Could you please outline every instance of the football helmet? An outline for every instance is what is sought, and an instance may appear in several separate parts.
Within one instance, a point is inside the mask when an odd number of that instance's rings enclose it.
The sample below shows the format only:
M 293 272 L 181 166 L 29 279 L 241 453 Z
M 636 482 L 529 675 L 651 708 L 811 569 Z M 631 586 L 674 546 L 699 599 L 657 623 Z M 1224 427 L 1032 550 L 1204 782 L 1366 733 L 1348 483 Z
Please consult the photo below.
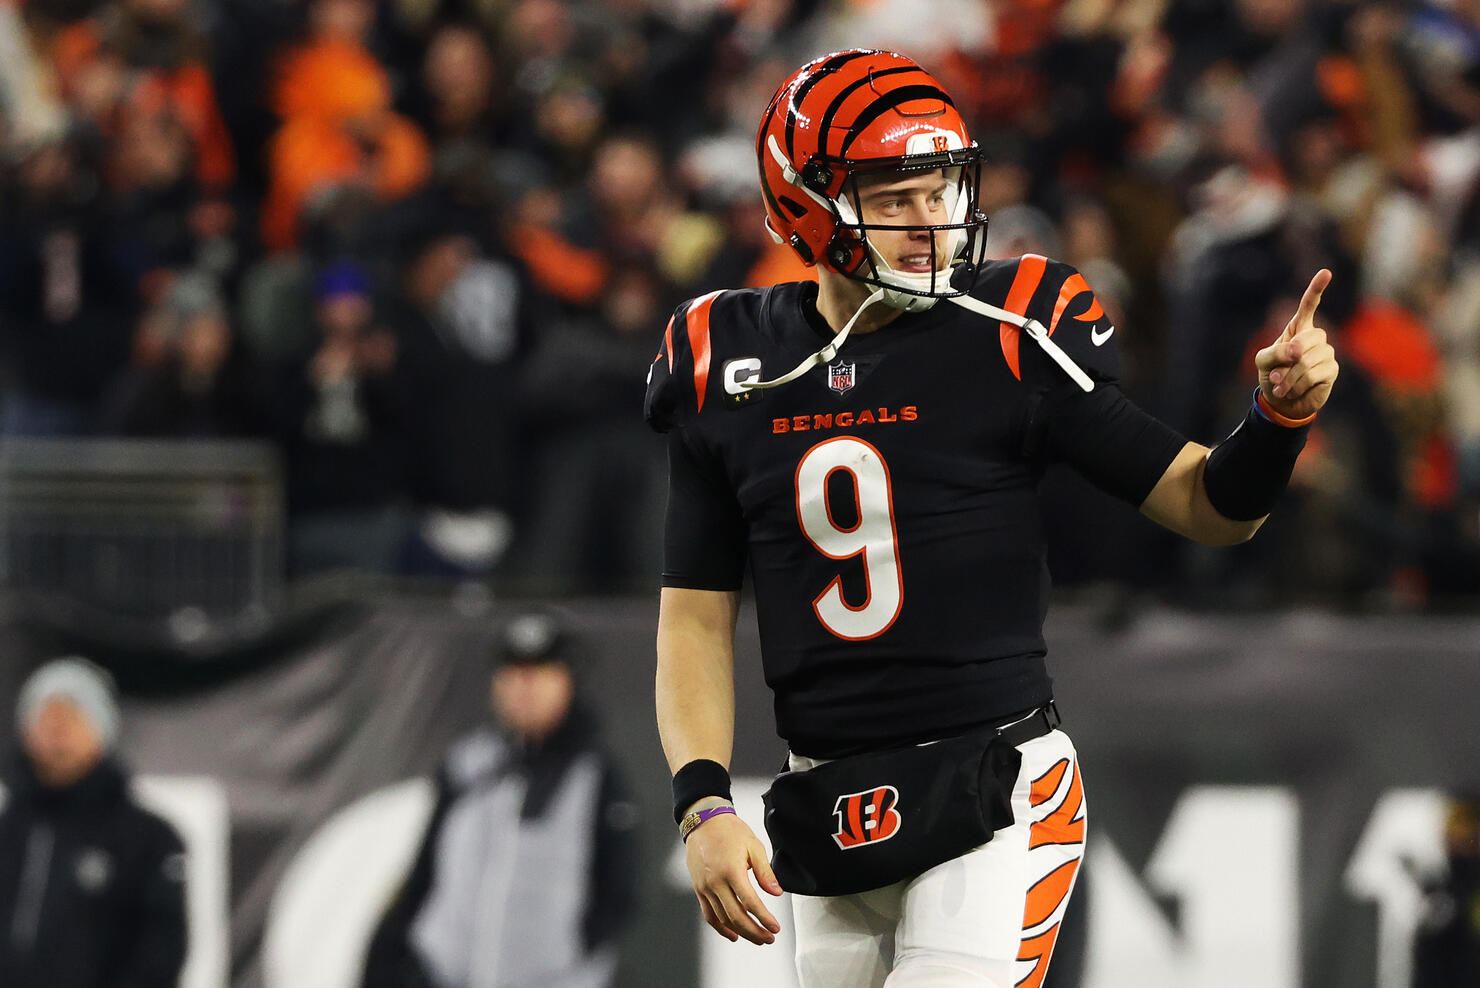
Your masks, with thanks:
M 757 135 L 757 151 L 767 227 L 776 241 L 790 246 L 807 265 L 818 264 L 877 288 L 887 303 L 910 312 L 929 308 L 939 299 L 969 293 L 982 260 L 987 218 L 978 208 L 981 156 L 953 102 L 938 81 L 911 59 L 885 50 L 855 49 L 830 54 L 805 64 L 783 83 L 766 108 Z M 944 199 L 948 222 L 924 226 L 864 222 L 858 180 L 883 173 L 906 175 L 941 170 L 948 183 Z M 869 239 L 870 231 L 930 231 L 931 269 L 917 272 L 897 270 Z

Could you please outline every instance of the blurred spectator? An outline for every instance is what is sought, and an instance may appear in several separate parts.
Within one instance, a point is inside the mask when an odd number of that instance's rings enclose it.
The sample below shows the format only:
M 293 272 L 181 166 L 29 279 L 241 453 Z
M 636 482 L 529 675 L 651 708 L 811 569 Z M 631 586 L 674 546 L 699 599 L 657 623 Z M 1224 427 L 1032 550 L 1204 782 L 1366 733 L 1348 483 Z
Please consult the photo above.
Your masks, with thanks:
M 1447 870 L 1440 880 L 1426 889 L 1426 913 L 1414 943 L 1413 988 L 1449 988 L 1480 983 L 1480 797 L 1455 797 L 1450 801 L 1444 836 Z
M 514 618 L 503 631 L 489 693 L 493 722 L 453 744 L 438 775 L 438 798 L 422 846 L 403 889 L 382 921 L 367 956 L 363 988 L 510 988 L 539 985 L 590 988 L 611 984 L 616 963 L 615 936 L 634 919 L 638 876 L 635 807 L 586 705 L 577 697 L 578 642 L 548 613 L 528 613 Z
M 1242 165 L 1226 164 L 1195 188 L 1195 210 L 1178 229 L 1167 256 L 1169 313 L 1168 372 L 1165 378 L 1167 420 L 1191 437 L 1215 436 L 1231 384 L 1242 385 L 1243 366 L 1238 359 L 1257 332 L 1263 329 L 1274 301 L 1288 291 L 1292 266 L 1284 254 L 1284 225 L 1289 215 L 1288 193 L 1277 180 L 1254 176 Z
M 180 438 L 225 438 L 255 435 L 262 427 L 248 374 L 232 330 L 225 304 L 205 277 L 198 275 L 177 279 L 165 301 L 145 315 L 135 338 L 133 364 L 115 384 L 104 407 L 103 422 L 105 430 L 123 435 Z
M 558 190 L 547 184 L 528 191 L 515 206 L 513 221 L 509 236 L 510 249 L 526 267 L 539 290 L 555 299 L 576 307 L 590 307 L 596 303 L 609 275 L 609 264 L 604 254 L 593 245 L 589 216 L 584 224 L 568 223 Z M 573 236 L 566 236 L 565 229 L 571 226 L 583 226 Z
M 196 179 L 201 187 L 218 193 L 228 187 L 235 177 L 235 152 L 217 104 L 213 82 L 205 63 L 206 44 L 191 23 L 189 0 L 117 0 L 93 17 L 68 27 L 57 40 L 52 55 L 62 94 L 108 137 L 126 132 L 142 118 L 165 115 L 188 136 Z
M 6 776 L 10 794 L 0 809 L 0 921 L 7 935 L 0 939 L 0 983 L 18 988 L 174 988 L 186 953 L 183 845 L 167 823 L 137 805 L 128 792 L 128 774 L 115 755 L 120 716 L 106 672 L 76 657 L 54 660 L 35 671 L 21 689 L 16 717 L 23 752 Z
M 646 265 L 621 266 L 612 276 L 600 310 L 593 317 L 573 317 L 546 324 L 524 371 L 521 390 L 532 454 L 527 476 L 528 522 L 519 537 L 519 572 L 534 590 L 560 593 L 634 591 L 646 585 L 660 554 L 666 461 L 664 455 L 621 410 L 641 401 L 638 388 L 652 359 L 649 328 L 662 320 L 670 299 L 666 287 Z
M 538 288 L 573 309 L 591 311 L 599 306 L 614 264 L 651 264 L 673 283 L 692 281 L 702 272 L 722 241 L 722 228 L 708 215 L 684 211 L 654 140 L 638 133 L 608 136 L 595 147 L 584 187 L 563 193 L 549 184 L 529 191 L 517 205 L 509 237 L 511 250 L 524 262 Z M 682 293 L 672 291 L 674 304 Z
M 337 567 L 353 567 L 388 573 L 396 569 L 409 524 L 406 510 L 413 460 L 412 412 L 418 397 L 402 363 L 398 339 L 379 322 L 370 275 L 352 262 L 338 262 L 320 271 L 315 283 L 315 338 L 306 351 L 280 369 L 272 410 L 285 453 L 290 521 L 289 569 L 298 574 Z
M 1422 0 L 1038 0 L 993 4 L 951 0 L 925 19 L 905 0 L 683 0 L 315 0 L 299 5 L 260 0 L 33 0 L 0 8 L 0 199 L 0 397 L 5 431 L 55 435 L 94 431 L 99 400 L 135 351 L 100 425 L 120 430 L 119 398 L 146 377 L 161 396 L 171 375 L 151 360 L 176 281 L 210 278 L 242 343 L 219 381 L 281 367 L 318 348 L 315 278 L 328 264 L 350 257 L 388 288 L 384 320 L 401 350 L 394 375 L 420 390 L 393 425 L 413 446 L 390 486 L 423 511 L 405 565 L 418 572 L 516 576 L 499 558 L 511 515 L 529 546 L 549 546 L 558 531 L 621 527 L 636 545 L 649 529 L 563 484 L 644 484 L 645 465 L 614 432 L 638 335 L 650 334 L 679 299 L 735 283 L 758 287 L 813 275 L 766 234 L 754 193 L 754 121 L 794 59 L 874 36 L 938 64 L 988 157 L 980 192 L 993 252 L 1058 254 L 1085 273 L 1125 339 L 1127 393 L 1197 439 L 1209 441 L 1235 401 L 1233 369 L 1298 270 L 1329 266 L 1337 273 L 1321 312 L 1363 355 L 1320 425 L 1287 512 L 1328 544 L 1297 559 L 1267 538 L 1229 555 L 1170 557 L 1129 529 L 1124 546 L 1087 530 L 1103 560 L 1130 560 L 1164 591 L 1216 586 L 1225 565 L 1322 576 L 1301 584 L 1317 598 L 1433 605 L 1480 589 L 1480 6 Z M 605 533 L 569 551 L 517 553 L 522 566 L 573 567 L 563 586 L 617 587 L 630 550 Z M 424 257 L 413 264 L 402 232 L 418 213 Z M 1244 580 L 1254 602 L 1280 581 Z M 1400 368 L 1381 358 L 1405 340 Z
M 509 539 L 509 514 L 520 475 L 517 444 L 521 422 L 516 389 L 520 361 L 537 321 L 537 303 L 517 265 L 483 250 L 476 227 L 430 198 L 413 204 L 413 215 L 399 233 L 398 262 L 399 285 L 385 313 L 404 347 L 407 372 L 416 380 L 419 406 L 412 413 L 418 453 L 417 500 L 431 509 L 420 527 L 420 557 L 413 559 L 413 568 L 448 575 L 485 575 L 498 562 Z
M 269 365 L 293 358 L 310 345 L 317 332 L 313 325 L 315 273 L 340 258 L 376 256 L 375 235 L 382 224 L 377 205 L 366 189 L 338 185 L 306 205 L 299 222 L 300 243 L 289 249 L 259 257 L 245 272 L 240 284 L 239 321 L 243 343 L 253 360 Z
M 275 90 L 274 104 L 283 124 L 270 143 L 270 186 L 263 206 L 262 237 L 269 249 L 284 249 L 297 243 L 302 212 L 307 203 L 340 183 L 368 189 L 379 201 L 393 201 L 409 195 L 426 180 L 430 166 L 430 151 L 423 133 L 408 119 L 391 110 L 390 77 L 361 41 L 373 20 L 374 6 L 367 0 L 317 0 L 310 6 L 310 37 L 285 58 Z
M 570 69 L 536 95 L 532 114 L 528 118 L 533 127 L 522 141 L 532 147 L 550 170 L 556 183 L 567 188 L 577 186 L 591 167 L 593 155 L 607 122 L 605 100 L 602 92 L 582 73 Z
M 1480 11 L 1473 2 L 1463 0 L 1451 4 L 1435 2 L 1414 5 L 1402 29 L 1402 37 L 1425 110 L 1432 127 L 1442 133 L 1452 132 L 1480 124 Z
M 465 23 L 448 23 L 438 28 L 427 43 L 420 76 L 422 108 L 416 116 L 429 136 L 437 143 L 456 138 L 476 138 L 496 145 L 507 141 L 506 101 L 500 71 L 491 43 L 478 27 Z
M 148 304 L 159 302 L 176 272 L 192 269 L 209 278 L 222 282 L 234 273 L 239 254 L 232 235 L 236 219 L 235 210 L 222 199 L 205 193 L 192 171 L 190 137 L 177 120 L 167 114 L 141 114 L 128 118 L 113 142 L 109 168 L 113 184 L 110 194 L 109 217 L 116 254 L 126 277 L 139 286 Z
M 93 430 L 95 405 L 107 383 L 125 362 L 138 304 L 136 289 L 117 262 L 105 224 L 95 171 L 87 165 L 84 146 L 75 132 L 54 135 L 23 149 L 0 193 L 0 346 L 7 374 L 0 428 L 10 435 L 76 435 Z

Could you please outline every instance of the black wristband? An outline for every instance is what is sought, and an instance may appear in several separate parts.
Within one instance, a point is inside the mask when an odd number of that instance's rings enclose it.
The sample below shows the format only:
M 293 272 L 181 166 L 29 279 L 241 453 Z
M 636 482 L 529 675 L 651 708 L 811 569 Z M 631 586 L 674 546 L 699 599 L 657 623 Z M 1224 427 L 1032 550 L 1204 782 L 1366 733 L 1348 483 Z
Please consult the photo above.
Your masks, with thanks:
M 1305 444 L 1310 425 L 1286 428 L 1268 420 L 1252 405 L 1244 420 L 1227 439 L 1215 446 L 1208 456 L 1204 474 L 1204 483 L 1209 502 L 1225 518 L 1240 521 L 1252 521 L 1268 515 L 1287 485 L 1297 458 Z
M 700 799 L 711 796 L 718 796 L 731 800 L 731 781 L 728 771 L 721 765 L 713 760 L 697 759 L 684 764 L 672 778 L 674 805 L 673 813 L 675 824 L 679 823 L 688 807 Z

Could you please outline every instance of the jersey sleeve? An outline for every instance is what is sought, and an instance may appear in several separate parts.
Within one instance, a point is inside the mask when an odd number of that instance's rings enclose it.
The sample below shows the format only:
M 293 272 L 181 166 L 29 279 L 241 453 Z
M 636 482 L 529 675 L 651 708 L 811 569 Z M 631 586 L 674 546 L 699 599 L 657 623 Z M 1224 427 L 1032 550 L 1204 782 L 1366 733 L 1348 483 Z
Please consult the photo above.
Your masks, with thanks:
M 668 321 L 657 353 L 648 370 L 644 403 L 644 419 L 653 430 L 666 434 L 683 419 L 683 399 L 677 365 L 685 353 L 674 350 L 684 342 L 681 332 L 675 342 L 675 325 L 681 325 L 685 302 Z
M 1094 390 L 1086 393 L 1034 343 L 1025 339 L 1022 345 L 1023 382 L 1030 387 L 1029 452 L 1047 459 L 1067 462 L 1097 487 L 1136 506 L 1142 503 L 1188 440 L 1134 404 L 1120 389 L 1116 329 L 1083 276 L 1070 265 L 1048 260 L 1029 313 L 1049 330 L 1051 339 L 1095 382 Z
M 720 291 L 681 304 L 667 324 L 660 347 L 649 371 L 644 413 L 649 426 L 668 435 L 669 485 L 665 524 L 663 586 L 692 589 L 739 590 L 747 557 L 748 528 L 720 458 L 700 438 L 699 422 L 709 389 L 711 307 Z
M 716 300 L 726 293 L 717 291 L 682 303 L 667 323 L 658 352 L 649 368 L 644 408 L 645 419 L 655 431 L 667 432 L 703 410 L 707 396 L 713 401 L 709 385 L 712 350 L 710 324 L 712 309 Z
M 1096 382 L 1117 383 L 1120 376 L 1120 360 L 1115 327 L 1083 275 L 1070 265 L 1055 261 L 1045 261 L 1042 284 L 1035 293 L 1029 313 L 1047 328 L 1051 340 Z M 1022 346 L 1040 349 L 1026 339 Z M 1053 364 L 1053 370 L 1062 375 L 1063 370 Z
M 1188 441 L 1175 430 L 1138 407 L 1114 384 L 1101 384 L 1088 394 L 1075 387 L 1042 396 L 1033 413 L 1034 440 L 1048 458 L 1066 461 L 1097 487 L 1137 507 L 1143 502 Z
M 669 476 L 668 501 L 665 523 L 663 586 L 707 590 L 737 590 L 742 584 L 747 549 L 747 529 L 741 508 L 718 463 L 692 447 L 684 430 L 670 431 L 668 441 Z

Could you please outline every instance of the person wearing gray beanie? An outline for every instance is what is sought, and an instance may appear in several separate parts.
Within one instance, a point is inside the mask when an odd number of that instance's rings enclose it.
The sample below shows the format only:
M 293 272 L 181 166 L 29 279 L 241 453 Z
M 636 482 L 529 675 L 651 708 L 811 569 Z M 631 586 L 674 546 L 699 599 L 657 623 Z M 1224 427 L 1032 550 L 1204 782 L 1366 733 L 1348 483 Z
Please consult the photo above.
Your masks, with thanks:
M 32 673 L 21 687 L 21 696 L 16 704 L 16 727 L 24 740 L 38 740 L 43 751 L 35 751 L 47 765 L 56 759 L 59 774 L 70 775 L 75 771 L 84 772 L 111 750 L 118 741 L 118 703 L 109 673 L 76 654 L 50 661 Z M 82 723 L 65 723 L 74 718 Z M 61 762 L 79 762 L 62 766 Z M 44 726 L 43 716 L 50 720 Z
M 121 715 L 109 674 L 81 657 L 69 656 L 43 663 L 23 684 L 16 707 L 17 757 L 4 770 L 8 798 L 0 808 L 0 931 L 0 985 L 57 988 L 175 988 L 188 943 L 184 903 L 184 847 L 178 835 L 165 821 L 133 800 L 127 770 L 116 755 Z

